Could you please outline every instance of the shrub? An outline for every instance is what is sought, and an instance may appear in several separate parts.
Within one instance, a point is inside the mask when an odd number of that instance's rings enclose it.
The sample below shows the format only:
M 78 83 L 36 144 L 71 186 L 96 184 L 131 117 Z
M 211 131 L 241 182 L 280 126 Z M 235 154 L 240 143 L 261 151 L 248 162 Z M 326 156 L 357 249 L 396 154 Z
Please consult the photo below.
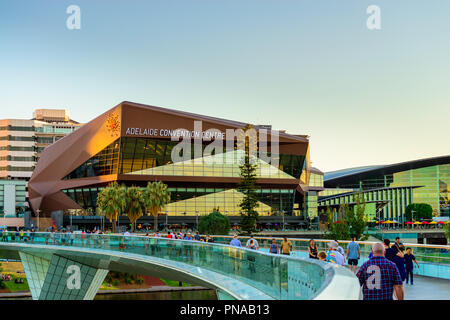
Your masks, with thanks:
M 203 216 L 199 221 L 199 232 L 202 234 L 225 235 L 229 235 L 230 226 L 230 222 L 228 217 L 223 215 L 218 211 L 214 211 L 206 216 Z
M 112 282 L 113 286 L 118 286 L 119 282 L 117 279 L 114 279 Z
M 136 283 L 140 285 L 144 283 L 144 279 L 142 277 L 138 277 L 136 280 Z
M 130 276 L 128 276 L 127 278 L 126 276 L 125 283 L 129 284 L 133 284 L 134 282 L 133 278 Z

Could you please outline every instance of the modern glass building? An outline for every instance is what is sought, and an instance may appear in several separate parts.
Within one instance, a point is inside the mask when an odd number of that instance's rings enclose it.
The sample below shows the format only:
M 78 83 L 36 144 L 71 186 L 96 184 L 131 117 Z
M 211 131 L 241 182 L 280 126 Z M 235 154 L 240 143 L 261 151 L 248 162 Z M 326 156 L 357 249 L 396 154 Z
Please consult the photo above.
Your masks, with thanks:
M 241 146 L 244 123 L 129 102 L 123 102 L 47 148 L 43 152 L 29 183 L 30 202 L 34 210 L 40 210 L 47 217 L 53 210 L 84 209 L 95 215 L 99 191 L 113 181 L 129 185 L 144 186 L 150 181 L 161 181 L 167 184 L 171 193 L 171 202 L 162 214 L 184 217 L 205 215 L 217 207 L 224 215 L 239 216 L 239 203 L 244 196 L 236 189 L 240 179 L 240 160 L 244 154 Z M 310 178 L 318 179 L 309 165 L 309 142 L 306 136 L 270 130 L 270 127 L 254 125 L 258 151 L 253 158 L 257 167 L 258 211 L 261 216 L 284 215 L 300 219 L 312 215 L 317 215 L 317 191 L 323 187 L 309 189 Z M 266 146 L 267 152 L 261 153 Z
M 428 203 L 433 209 L 433 216 L 450 217 L 450 204 L 449 200 L 450 190 L 450 156 L 442 156 L 383 166 L 377 166 L 354 168 L 331 172 L 324 175 L 324 185 L 326 189 L 319 194 L 319 206 L 322 210 L 328 206 L 335 207 L 343 203 L 354 204 L 353 195 L 357 192 L 362 192 L 366 201 L 372 205 L 369 214 L 372 220 L 393 220 L 404 223 L 404 215 L 407 205 L 411 203 Z

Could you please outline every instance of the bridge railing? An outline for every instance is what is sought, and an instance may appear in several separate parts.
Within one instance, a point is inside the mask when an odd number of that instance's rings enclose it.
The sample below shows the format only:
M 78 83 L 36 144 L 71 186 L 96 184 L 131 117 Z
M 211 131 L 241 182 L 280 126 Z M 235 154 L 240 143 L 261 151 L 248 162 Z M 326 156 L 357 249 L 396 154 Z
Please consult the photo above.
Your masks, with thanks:
M 2 241 L 53 246 L 59 246 L 101 249 L 149 256 L 181 262 L 194 268 L 198 267 L 231 277 L 241 281 L 261 291 L 275 299 L 312 299 L 319 296 L 331 299 L 357 299 L 359 295 L 359 284 L 356 278 L 347 270 L 322 262 L 268 253 L 216 243 L 210 243 L 141 236 L 130 236 L 56 233 L 27 233 L 22 237 L 11 235 Z M 344 292 L 331 286 L 336 281 L 344 281 L 348 286 Z
M 442 245 L 435 245 L 413 244 L 404 243 L 405 248 L 410 247 L 415 257 L 419 261 L 450 266 L 450 246 Z M 287 238 L 292 242 L 294 251 L 308 251 L 309 239 Z M 276 243 L 280 244 L 283 238 L 271 237 L 254 237 L 258 242 L 259 246 L 262 248 L 269 248 L 273 238 L 276 239 Z M 361 257 L 368 257 L 371 251 L 372 245 L 376 242 L 366 241 L 357 241 L 360 247 Z M 319 251 L 328 251 L 328 244 L 330 240 L 314 239 Z M 211 236 L 216 242 L 228 244 L 232 238 L 231 236 Z M 346 251 L 347 245 L 351 242 L 347 240 L 339 240 L 339 245 Z M 244 237 L 239 237 L 243 243 L 244 246 L 249 237 L 242 236 Z

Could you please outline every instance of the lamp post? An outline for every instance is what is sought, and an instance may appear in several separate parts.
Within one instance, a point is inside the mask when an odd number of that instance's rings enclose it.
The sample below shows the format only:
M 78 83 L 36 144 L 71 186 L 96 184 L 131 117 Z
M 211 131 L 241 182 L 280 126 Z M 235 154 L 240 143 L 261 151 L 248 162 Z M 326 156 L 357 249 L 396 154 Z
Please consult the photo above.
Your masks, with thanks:
M 165 228 L 167 232 L 168 229 L 168 217 L 167 208 L 165 211 Z
M 282 230 L 286 229 L 285 228 L 285 211 L 283 210 L 281 210 L 282 216 L 283 229 Z
M 196 229 L 198 232 L 198 215 L 199 211 L 196 211 Z
M 40 229 L 40 225 L 39 221 L 40 223 L 39 218 L 41 210 L 39 209 L 36 210 L 37 216 L 37 220 L 38 232 Z

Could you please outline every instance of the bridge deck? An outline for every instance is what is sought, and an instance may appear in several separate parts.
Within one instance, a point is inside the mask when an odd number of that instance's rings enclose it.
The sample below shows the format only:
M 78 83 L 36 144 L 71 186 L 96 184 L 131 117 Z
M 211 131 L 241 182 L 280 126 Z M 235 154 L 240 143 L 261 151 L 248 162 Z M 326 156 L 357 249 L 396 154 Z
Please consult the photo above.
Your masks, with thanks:
M 414 275 L 414 285 L 404 284 L 405 296 L 405 300 L 446 300 L 450 299 L 450 280 L 444 279 L 435 278 L 419 276 Z

